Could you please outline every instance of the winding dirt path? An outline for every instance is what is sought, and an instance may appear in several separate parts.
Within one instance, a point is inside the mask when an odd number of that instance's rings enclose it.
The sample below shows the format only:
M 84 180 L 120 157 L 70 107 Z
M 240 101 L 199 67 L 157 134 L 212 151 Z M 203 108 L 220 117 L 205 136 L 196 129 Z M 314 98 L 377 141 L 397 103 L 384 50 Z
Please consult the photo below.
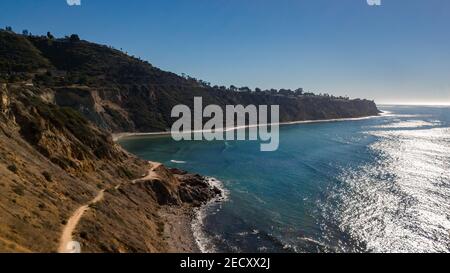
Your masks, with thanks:
M 105 188 L 104 190 L 99 191 L 95 198 L 88 203 L 79 207 L 70 217 L 63 229 L 60 239 L 60 241 L 58 249 L 58 253 L 70 253 L 73 251 L 70 247 L 73 240 L 72 236 L 78 224 L 85 212 L 89 210 L 90 205 L 95 204 L 103 200 L 104 196 Z M 151 167 L 147 175 L 141 178 L 133 180 L 132 183 L 134 184 L 140 181 L 150 180 L 158 178 L 158 174 L 153 171 L 161 165 L 161 163 L 153 162 L 148 162 Z M 118 189 L 123 185 L 121 184 L 114 186 L 115 189 Z
M 106 190 L 101 190 L 94 199 L 92 199 L 89 203 L 78 208 L 72 215 L 67 222 L 66 226 L 64 228 L 60 239 L 60 243 L 58 249 L 58 253 L 68 253 L 72 250 L 67 248 L 69 248 L 69 244 L 73 241 L 72 235 L 78 223 L 81 219 L 84 213 L 88 210 L 90 205 L 94 204 L 102 200 L 104 196 L 104 191 Z
M 162 165 L 162 164 L 157 162 L 153 162 L 149 161 L 148 163 L 152 166 L 151 167 L 147 175 L 147 176 L 137 179 L 133 180 L 132 183 L 134 184 L 140 181 L 150 180 L 159 178 L 158 174 L 155 172 L 155 168 L 156 169 Z

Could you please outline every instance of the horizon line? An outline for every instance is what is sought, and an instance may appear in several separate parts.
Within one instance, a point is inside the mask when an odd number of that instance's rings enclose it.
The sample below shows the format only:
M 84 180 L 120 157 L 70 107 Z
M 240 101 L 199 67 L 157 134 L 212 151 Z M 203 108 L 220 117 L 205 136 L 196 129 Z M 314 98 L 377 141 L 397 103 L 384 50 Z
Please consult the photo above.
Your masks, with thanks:
M 390 106 L 450 106 L 450 102 L 383 102 L 381 103 L 376 103 L 376 105 L 378 105 L 383 106 L 381 105 Z

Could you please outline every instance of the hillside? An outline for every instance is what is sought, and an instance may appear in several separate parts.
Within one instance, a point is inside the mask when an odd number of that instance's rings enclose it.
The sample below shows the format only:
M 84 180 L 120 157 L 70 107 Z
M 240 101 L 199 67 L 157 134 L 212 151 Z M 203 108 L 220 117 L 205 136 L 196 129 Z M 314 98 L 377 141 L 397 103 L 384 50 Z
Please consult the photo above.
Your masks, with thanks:
M 171 126 L 170 109 L 180 103 L 191 105 L 194 96 L 203 96 L 204 103 L 227 104 L 280 104 L 281 121 L 313 119 L 358 117 L 377 114 L 378 110 L 372 101 L 307 95 L 280 94 L 271 92 L 238 92 L 222 87 L 212 87 L 204 82 L 160 70 L 145 62 L 108 47 L 83 41 L 74 36 L 61 39 L 19 35 L 0 30 L 0 248 L 0 252 L 57 252 L 62 233 L 75 212 L 80 208 L 87 207 L 72 235 L 75 240 L 81 242 L 83 251 L 96 252 L 144 252 L 197 251 L 186 241 L 191 234 L 186 229 L 191 210 L 221 193 L 208 185 L 203 177 L 159 166 L 153 171 L 154 166 L 129 154 L 111 140 L 111 132 L 141 132 L 165 130 Z M 149 176 L 150 169 L 155 175 Z
M 375 115 L 379 113 L 373 101 L 354 99 L 338 98 L 330 96 L 319 96 L 308 93 L 301 94 L 277 92 L 272 90 L 260 92 L 250 92 L 246 89 L 242 92 L 236 92 L 230 88 L 213 86 L 203 81 L 188 77 L 182 77 L 172 73 L 163 71 L 146 62 L 109 47 L 91 43 L 81 40 L 76 36 L 59 39 L 50 39 L 46 37 L 24 37 L 2 31 L 0 39 L 13 44 L 6 47 L 8 55 L 0 54 L 0 63 L 12 62 L 10 56 L 22 56 L 8 66 L 15 68 L 17 63 L 33 63 L 22 59 L 28 57 L 38 60 L 41 65 L 37 71 L 35 63 L 27 66 L 27 71 L 16 69 L 11 72 L 15 79 L 27 79 L 35 85 L 49 90 L 55 104 L 65 107 L 71 107 L 103 129 L 109 132 L 137 132 L 164 131 L 171 127 L 174 120 L 169 116 L 173 106 L 178 104 L 193 105 L 193 96 L 202 96 L 205 104 L 216 104 L 222 106 L 229 104 L 253 104 L 280 105 L 280 121 L 291 121 L 317 119 L 348 118 Z M 26 47 L 29 54 L 21 54 Z
M 149 172 L 149 164 L 128 154 L 112 141 L 110 136 L 98 129 L 73 109 L 59 107 L 47 101 L 45 90 L 20 84 L 1 84 L 0 89 L 1 104 L 0 113 L 0 252 L 52 252 L 57 250 L 62 229 L 66 224 L 71 214 L 79 207 L 93 199 L 100 191 L 104 191 L 104 198 L 90 209 L 82 219 L 73 235 L 76 240 L 82 243 L 83 251 L 98 252 L 152 252 L 183 251 L 183 249 L 171 249 L 169 238 L 177 235 L 170 232 L 165 214 L 165 207 L 177 207 L 181 218 L 184 208 L 198 206 L 218 194 L 217 190 L 210 188 L 202 178 L 175 170 L 169 170 L 162 166 L 155 171 L 156 176 L 138 180 Z M 144 242 L 141 237 L 147 238 Z

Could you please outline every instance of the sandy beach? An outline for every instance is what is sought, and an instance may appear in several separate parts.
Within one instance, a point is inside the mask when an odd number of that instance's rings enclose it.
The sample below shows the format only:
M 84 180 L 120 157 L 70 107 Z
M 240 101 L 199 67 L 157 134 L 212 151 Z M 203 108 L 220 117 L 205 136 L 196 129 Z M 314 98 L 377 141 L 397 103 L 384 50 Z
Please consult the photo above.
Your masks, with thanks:
M 248 125 L 232 127 L 229 128 L 217 129 L 218 132 L 222 131 L 223 132 L 242 129 L 249 128 L 264 126 L 277 126 L 303 124 L 319 123 L 332 122 L 336 122 L 351 121 L 362 120 L 379 117 L 385 113 L 380 113 L 380 115 L 352 118 L 325 119 L 317 120 L 307 120 L 286 122 L 265 124 Z M 171 135 L 171 131 L 160 131 L 158 132 L 129 132 L 115 133 L 111 134 L 114 142 L 116 142 L 124 138 L 133 137 L 158 136 Z M 195 131 L 186 131 L 185 134 L 194 133 L 207 132 L 210 130 L 199 130 Z

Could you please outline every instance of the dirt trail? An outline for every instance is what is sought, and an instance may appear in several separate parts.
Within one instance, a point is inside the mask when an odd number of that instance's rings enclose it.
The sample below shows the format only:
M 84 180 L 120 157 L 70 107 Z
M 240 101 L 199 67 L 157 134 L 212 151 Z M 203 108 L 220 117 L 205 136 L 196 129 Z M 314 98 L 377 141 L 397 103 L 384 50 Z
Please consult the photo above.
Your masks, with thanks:
M 92 199 L 89 203 L 78 208 L 72 215 L 67 222 L 66 226 L 64 228 L 60 239 L 60 243 L 58 248 L 58 252 L 61 253 L 67 253 L 71 251 L 72 250 L 67 248 L 69 248 L 69 243 L 73 241 L 72 236 L 73 232 L 84 213 L 88 210 L 90 205 L 94 204 L 102 200 L 104 196 L 104 191 L 106 190 L 101 190 L 94 199 Z
M 99 202 L 103 200 L 104 196 L 105 188 L 97 194 L 95 198 L 88 203 L 79 207 L 71 216 L 67 222 L 62 232 L 58 249 L 58 253 L 69 253 L 73 251 L 70 249 L 71 243 L 73 240 L 72 235 L 76 228 L 84 213 L 89 210 L 89 206 Z M 158 174 L 153 171 L 162 164 L 154 162 L 149 162 L 151 167 L 147 175 L 141 178 L 133 180 L 132 183 L 134 184 L 140 181 L 154 179 L 158 178 Z M 118 189 L 121 187 L 121 183 L 113 188 Z
M 132 183 L 134 184 L 137 182 L 147 180 L 155 179 L 159 178 L 158 174 L 155 171 L 156 169 L 162 165 L 162 164 L 157 162 L 153 162 L 149 161 L 148 163 L 152 166 L 151 167 L 147 175 L 141 178 L 133 180 Z

